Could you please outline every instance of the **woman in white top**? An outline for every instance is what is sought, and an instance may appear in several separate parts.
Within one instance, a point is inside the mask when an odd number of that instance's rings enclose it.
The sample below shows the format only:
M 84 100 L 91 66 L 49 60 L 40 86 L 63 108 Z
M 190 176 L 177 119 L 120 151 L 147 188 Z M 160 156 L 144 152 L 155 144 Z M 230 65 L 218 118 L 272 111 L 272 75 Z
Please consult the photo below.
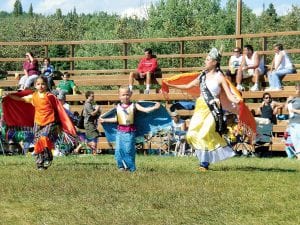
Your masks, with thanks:
M 275 44 L 274 47 L 275 56 L 274 57 L 271 65 L 271 69 L 268 74 L 269 83 L 270 87 L 265 91 L 278 91 L 282 89 L 281 79 L 282 81 L 282 79 L 286 74 L 295 73 L 296 71 L 288 55 L 283 49 L 283 45 L 281 44 Z
M 213 48 L 205 59 L 205 70 L 199 77 L 187 84 L 177 85 L 165 82 L 168 86 L 180 89 L 188 89 L 192 87 L 196 87 L 200 85 L 201 92 L 199 98 L 197 99 L 194 114 L 190 122 L 189 128 L 186 137 L 188 143 L 192 145 L 193 149 L 196 149 L 196 154 L 200 162 L 199 169 L 201 171 L 207 170 L 210 164 L 230 157 L 234 156 L 233 150 L 229 147 L 227 143 L 222 137 L 222 132 L 224 125 L 222 119 L 222 109 L 220 103 L 220 95 L 222 89 L 229 100 L 234 103 L 238 103 L 240 101 L 236 96 L 232 94 L 223 74 L 220 70 L 220 64 L 221 56 L 217 49 Z

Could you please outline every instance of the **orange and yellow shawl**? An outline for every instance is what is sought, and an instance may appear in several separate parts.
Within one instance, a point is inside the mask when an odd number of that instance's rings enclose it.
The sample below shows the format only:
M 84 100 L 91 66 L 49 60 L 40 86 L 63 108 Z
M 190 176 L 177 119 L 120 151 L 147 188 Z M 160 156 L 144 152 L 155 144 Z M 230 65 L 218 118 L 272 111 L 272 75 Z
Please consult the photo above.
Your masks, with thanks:
M 227 97 L 223 89 L 221 90 L 220 98 L 221 104 L 224 110 L 229 111 L 238 115 L 239 122 L 239 126 L 244 129 L 244 133 L 251 139 L 249 140 L 254 140 L 256 133 L 256 125 L 255 120 L 251 112 L 244 102 L 242 97 L 239 92 L 236 88 L 229 80 L 225 78 L 230 88 L 232 93 L 240 99 L 240 101 L 237 106 L 238 107 L 233 107 L 233 105 Z M 198 78 L 200 74 L 199 72 L 193 72 L 189 73 L 186 73 L 175 75 L 171 77 L 163 79 L 162 84 L 161 90 L 165 97 L 168 98 L 169 88 L 166 83 L 177 85 L 186 84 Z M 200 96 L 200 87 L 193 87 L 187 90 L 183 90 L 195 98 Z

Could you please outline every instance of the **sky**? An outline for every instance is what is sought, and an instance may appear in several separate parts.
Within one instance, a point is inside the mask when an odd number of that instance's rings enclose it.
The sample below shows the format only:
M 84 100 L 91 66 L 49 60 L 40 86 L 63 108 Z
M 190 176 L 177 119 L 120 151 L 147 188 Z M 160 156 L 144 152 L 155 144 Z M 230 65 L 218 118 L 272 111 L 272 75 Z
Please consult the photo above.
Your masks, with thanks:
M 69 12 L 76 8 L 77 13 L 92 13 L 100 11 L 104 11 L 110 13 L 116 13 L 123 16 L 130 16 L 135 15 L 140 16 L 145 14 L 147 7 L 152 3 L 158 2 L 160 0 L 21 0 L 23 10 L 28 12 L 29 7 L 32 2 L 33 8 L 34 13 L 40 13 L 45 15 L 54 14 L 56 9 L 60 8 L 64 14 Z M 268 7 L 270 3 L 273 3 L 275 7 L 278 14 L 282 15 L 286 14 L 293 4 L 300 7 L 300 0 L 243 0 L 243 3 L 249 7 L 258 15 L 262 12 L 264 3 L 266 8 Z M 15 0 L 0 0 L 0 11 L 12 12 Z M 221 0 L 222 7 L 228 0 Z

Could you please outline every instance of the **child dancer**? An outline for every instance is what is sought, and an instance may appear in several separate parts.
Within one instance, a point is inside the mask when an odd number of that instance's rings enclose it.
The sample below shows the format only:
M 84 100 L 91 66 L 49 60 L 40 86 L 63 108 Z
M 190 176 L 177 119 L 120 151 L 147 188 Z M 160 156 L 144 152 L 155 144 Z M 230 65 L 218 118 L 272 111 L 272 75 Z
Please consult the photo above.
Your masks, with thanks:
M 117 165 L 120 171 L 128 170 L 132 172 L 136 170 L 135 159 L 136 150 L 135 147 L 135 134 L 136 128 L 134 124 L 135 112 L 137 110 L 144 112 L 150 112 L 155 110 L 160 107 L 160 103 L 157 102 L 154 106 L 146 108 L 137 103 L 132 103 L 130 100 L 132 93 L 127 86 L 124 86 L 119 89 L 119 96 L 120 102 L 116 108 L 116 116 L 113 118 L 100 118 L 100 123 L 107 122 L 114 122 L 118 123 L 116 139 L 115 153 L 115 157 Z
M 38 170 L 45 170 L 51 165 L 53 158 L 51 150 L 54 148 L 54 144 L 60 132 L 57 122 L 62 121 L 64 122 L 61 125 L 63 130 L 72 135 L 75 135 L 75 129 L 60 103 L 53 94 L 47 92 L 48 87 L 47 84 L 47 78 L 43 76 L 39 76 L 35 82 L 35 87 L 37 91 L 29 95 L 23 97 L 19 97 L 12 94 L 7 96 L 13 99 L 19 101 L 24 101 L 33 105 L 35 109 L 34 120 L 34 141 L 35 145 L 34 147 L 34 151 L 36 158 L 36 162 Z

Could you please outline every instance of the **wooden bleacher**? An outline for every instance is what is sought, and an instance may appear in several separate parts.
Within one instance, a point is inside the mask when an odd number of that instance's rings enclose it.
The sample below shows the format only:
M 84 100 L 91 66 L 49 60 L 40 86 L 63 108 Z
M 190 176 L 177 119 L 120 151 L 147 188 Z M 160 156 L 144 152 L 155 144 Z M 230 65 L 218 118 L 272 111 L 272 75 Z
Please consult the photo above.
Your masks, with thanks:
M 160 85 L 162 79 L 183 72 L 201 71 L 203 67 L 185 67 L 185 59 L 192 58 L 204 58 L 207 53 L 201 53 L 197 54 L 184 52 L 184 42 L 191 41 L 198 41 L 217 40 L 221 39 L 228 40 L 238 40 L 247 39 L 247 43 L 249 39 L 262 38 L 264 40 L 262 48 L 258 52 L 266 56 L 273 56 L 274 52 L 267 48 L 267 40 L 274 37 L 299 35 L 300 31 L 290 31 L 288 32 L 283 32 L 256 34 L 226 35 L 224 36 L 192 37 L 174 38 L 123 40 L 80 41 L 66 42 L 23 42 L 9 43 L 1 42 L 3 46 L 8 45 L 25 46 L 36 46 L 38 45 L 45 46 L 46 55 L 48 46 L 57 45 L 64 45 L 69 46 L 72 54 L 65 57 L 57 58 L 51 58 L 51 62 L 66 62 L 70 63 L 70 69 L 61 70 L 62 73 L 66 71 L 71 74 L 71 78 L 79 88 L 81 94 L 67 96 L 67 100 L 71 105 L 71 110 L 80 112 L 83 106 L 82 105 L 85 100 L 84 90 L 94 90 L 95 94 L 95 101 L 100 103 L 103 113 L 112 108 L 118 100 L 118 95 L 117 90 L 119 85 L 128 85 L 128 73 L 134 70 L 127 67 L 128 62 L 131 60 L 137 61 L 143 56 L 130 56 L 127 51 L 127 45 L 132 44 L 163 42 L 176 42 L 181 43 L 178 53 L 166 55 L 158 55 L 158 60 L 169 59 L 177 59 L 180 61 L 179 66 L 172 68 L 161 68 L 163 76 L 156 79 Z M 111 43 L 109 44 L 123 45 L 125 49 L 122 56 L 104 56 L 76 57 L 74 54 L 74 48 L 78 46 L 92 43 L 95 44 Z M 191 97 L 178 90 L 171 89 L 167 101 L 162 94 L 156 93 L 156 89 L 152 89 L 149 95 L 139 93 L 139 90 L 134 90 L 133 100 L 144 100 L 159 101 L 169 108 L 173 101 L 184 100 L 195 100 Z M 75 62 L 86 61 L 94 61 L 96 60 L 123 60 L 124 64 L 124 68 L 90 70 L 86 69 L 75 69 Z M 295 93 L 293 82 L 300 80 L 300 72 L 294 74 L 290 74 L 284 77 L 283 81 L 285 85 L 283 91 L 277 92 L 271 92 L 272 97 L 282 102 L 289 96 Z M 284 150 L 284 145 L 280 136 L 285 130 L 287 125 L 287 121 L 280 121 L 273 128 L 274 137 L 272 150 Z M 261 101 L 264 91 L 253 92 L 245 91 L 242 95 L 249 108 L 257 110 Z M 0 88 L 7 90 L 17 90 L 17 81 L 14 77 L 15 73 L 21 74 L 24 72 L 16 70 L 17 71 L 7 71 L 7 78 L 0 79 Z M 0 62 L 19 62 L 20 66 L 24 58 L 0 58 Z M 101 149 L 112 148 L 103 136 L 99 140 L 99 145 Z M 180 110 L 179 114 L 185 117 L 190 117 L 194 111 Z M 300 49 L 287 49 L 287 52 L 294 54 L 300 54 Z M 230 56 L 232 52 L 224 52 L 222 56 Z M 263 82 L 269 82 L 264 75 Z M 296 64 L 296 68 L 300 68 L 300 64 Z M 288 113 L 284 109 L 282 113 Z M 224 65 L 223 69 L 227 69 Z M 40 56 L 39 60 L 43 59 Z M 100 125 L 99 129 L 102 129 Z
M 101 86 L 119 86 L 128 84 L 128 75 L 124 74 L 118 75 L 74 75 L 72 78 L 78 87 Z M 140 94 L 138 90 L 135 90 L 132 99 L 136 101 L 142 100 L 161 101 L 165 102 L 167 108 L 169 108 L 172 101 L 183 100 L 193 100 L 193 98 L 178 90 L 171 89 L 167 102 L 165 98 L 162 94 L 157 94 L 155 90 L 151 90 L 152 92 L 148 95 Z M 118 96 L 117 89 L 115 90 L 95 90 L 95 100 L 104 103 L 101 107 L 103 113 L 109 110 L 119 101 Z M 280 121 L 280 124 L 273 126 L 273 130 L 274 136 L 273 140 L 272 151 L 284 151 L 284 143 L 281 137 L 287 126 L 287 121 Z M 85 100 L 84 93 L 76 95 L 67 95 L 67 100 L 71 105 L 71 111 L 76 111 L 81 112 L 82 108 L 82 104 Z M 294 94 L 295 92 L 294 86 L 285 86 L 283 91 L 271 92 L 272 98 L 286 98 Z M 264 91 L 260 91 L 254 92 L 246 91 L 241 93 L 245 100 L 261 100 Z M 15 87 L 17 82 L 12 76 L 8 76 L 8 78 L 0 81 L 0 88 Z M 297 81 L 300 80 L 300 72 L 296 74 L 288 74 L 283 80 L 283 82 Z M 104 137 L 99 139 L 99 148 L 104 149 L 111 149 L 112 147 L 106 140 Z M 193 110 L 178 110 L 179 114 L 182 116 L 188 117 L 193 114 Z M 256 112 L 260 103 L 247 103 L 250 109 L 254 109 Z M 158 78 L 158 82 L 161 83 L 161 79 L 171 76 L 175 74 L 165 74 L 162 78 Z M 282 114 L 287 114 L 287 110 L 283 110 Z M 99 128 L 102 132 L 101 124 Z

